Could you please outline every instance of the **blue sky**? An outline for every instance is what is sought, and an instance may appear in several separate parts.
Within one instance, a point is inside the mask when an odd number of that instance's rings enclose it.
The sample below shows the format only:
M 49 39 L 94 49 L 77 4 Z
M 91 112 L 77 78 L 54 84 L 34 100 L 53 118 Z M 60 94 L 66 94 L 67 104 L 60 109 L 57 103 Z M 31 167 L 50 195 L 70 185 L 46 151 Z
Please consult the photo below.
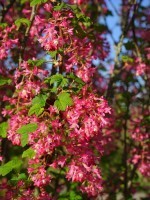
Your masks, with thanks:
M 116 25 L 118 24 L 120 19 L 119 18 L 115 11 L 116 9 L 119 13 L 120 9 L 120 5 L 122 1 L 120 0 L 106 0 L 106 1 L 108 7 L 112 12 L 113 16 L 108 16 L 107 19 L 107 23 L 109 28 L 112 32 L 114 38 L 116 42 L 118 41 L 121 34 L 121 31 L 120 26 Z M 110 55 L 113 59 L 115 56 L 114 43 L 110 35 L 107 36 L 109 42 L 110 42 L 111 49 L 111 53 Z M 142 4 L 144 5 L 142 6 L 149 6 L 150 8 L 150 0 L 143 0 Z M 113 7 L 112 5 L 113 3 Z M 114 8 L 115 6 L 115 10 Z M 137 1 L 138 3 L 138 0 Z

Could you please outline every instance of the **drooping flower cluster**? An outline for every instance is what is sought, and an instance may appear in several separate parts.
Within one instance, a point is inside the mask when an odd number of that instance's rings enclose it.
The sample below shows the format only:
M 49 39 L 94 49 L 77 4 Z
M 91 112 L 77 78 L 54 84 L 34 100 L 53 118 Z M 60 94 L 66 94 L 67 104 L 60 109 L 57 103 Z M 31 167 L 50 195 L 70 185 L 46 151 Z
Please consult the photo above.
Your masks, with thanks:
M 56 109 L 53 105 L 50 105 L 38 118 L 36 115 L 30 116 L 28 115 L 30 103 L 32 98 L 37 95 L 40 91 L 35 91 L 33 83 L 32 91 L 28 84 L 26 75 L 28 75 L 32 81 L 40 74 L 36 67 L 30 70 L 29 65 L 25 64 L 21 74 L 17 72 L 15 81 L 20 77 L 19 75 L 23 75 L 24 77 L 20 85 L 27 89 L 19 90 L 18 86 L 15 94 L 10 103 L 14 107 L 11 111 L 11 113 L 4 109 L 3 113 L 10 114 L 8 135 L 7 138 L 11 141 L 13 145 L 22 145 L 22 135 L 17 131 L 24 125 L 37 123 L 38 128 L 28 135 L 28 144 L 35 154 L 33 158 L 29 160 L 27 170 L 35 186 L 40 187 L 50 184 L 53 178 L 46 170 L 48 167 L 57 169 L 62 168 L 66 168 L 66 178 L 69 180 L 82 183 L 80 187 L 82 191 L 87 193 L 90 196 L 96 196 L 102 189 L 102 180 L 100 171 L 97 166 L 97 164 L 100 160 L 105 143 L 105 136 L 102 132 L 102 128 L 108 125 L 108 116 L 112 113 L 106 101 L 103 97 L 99 97 L 87 91 L 88 88 L 85 87 L 80 91 L 79 96 L 73 96 L 74 106 L 68 107 L 66 111 L 62 113 Z M 37 86 L 41 88 L 41 81 L 39 78 Z M 26 91 L 27 96 L 22 94 L 22 90 Z M 46 89 L 47 85 L 42 85 Z M 7 97 L 5 100 L 10 101 Z M 97 156 L 95 155 L 95 151 L 97 152 Z
M 93 94 L 92 89 L 91 82 L 95 69 L 91 66 L 93 58 L 99 57 L 106 57 L 108 53 L 108 48 L 104 53 L 102 45 L 99 46 L 85 34 L 87 28 L 82 21 L 78 25 L 73 21 L 77 16 L 69 4 L 61 10 L 57 11 L 53 9 L 53 5 L 50 3 L 44 5 L 35 16 L 26 41 L 20 35 L 20 44 L 26 43 L 24 49 L 20 48 L 21 63 L 19 60 L 19 68 L 15 70 L 14 77 L 15 91 L 12 97 L 5 95 L 2 100 L 7 104 L 9 102 L 11 109 L 5 108 L 2 112 L 4 117 L 9 116 L 8 125 L 8 131 L 7 138 L 11 141 L 13 145 L 24 146 L 28 145 L 29 149 L 34 154 L 28 159 L 27 166 L 27 172 L 30 178 L 30 187 L 32 184 L 45 192 L 45 186 L 52 184 L 55 179 L 54 175 L 51 173 L 51 169 L 61 170 L 65 170 L 64 177 L 69 181 L 78 182 L 80 187 L 81 191 L 86 193 L 90 196 L 97 196 L 102 190 L 102 182 L 101 173 L 98 164 L 104 151 L 104 147 L 106 143 L 106 136 L 102 133 L 102 128 L 108 125 L 108 117 L 111 113 L 110 108 L 104 98 Z M 70 89 L 70 94 L 73 104 L 67 107 L 65 111 L 61 111 L 53 104 L 59 94 L 63 93 L 61 87 L 57 89 L 53 101 L 51 90 L 51 85 L 47 84 L 44 80 L 50 73 L 55 74 L 53 70 L 62 73 L 74 73 L 77 80 L 76 85 L 85 82 L 90 85 L 80 87 L 77 94 L 73 92 L 68 79 L 66 83 Z M 27 54 L 27 48 L 31 49 L 30 43 L 39 46 L 40 44 L 41 51 L 49 51 L 55 54 L 50 61 L 54 65 L 52 70 L 47 64 L 47 70 L 38 66 L 36 55 L 38 52 L 34 46 L 32 53 Z M 32 106 L 35 99 L 40 97 L 44 94 L 46 98 L 42 108 L 36 107 L 40 102 Z M 27 133 L 21 132 L 23 127 L 27 127 L 29 125 L 37 125 L 36 129 Z M 23 11 L 24 15 L 30 18 L 28 4 Z M 104 40 L 98 34 L 97 36 L 102 44 Z M 82 14 L 83 20 L 90 20 Z M 45 15 L 50 12 L 49 18 Z M 33 195 L 31 190 L 28 195 Z M 97 45 L 97 51 L 95 51 L 95 45 Z
M 3 30 L 2 31 L 0 27 L 0 31 L 1 30 L 0 34 L 0 38 L 2 38 L 0 42 L 0 58 L 1 60 L 5 58 L 9 55 L 10 52 L 9 52 L 11 48 L 14 48 L 17 44 L 18 46 L 18 38 L 14 39 L 10 38 L 9 35 L 15 28 L 15 25 L 10 26 L 12 27 L 7 27 Z
M 149 128 L 148 119 L 147 121 L 149 114 L 150 114 L 148 110 L 143 111 L 141 107 L 136 107 L 138 108 L 133 108 L 132 115 L 135 117 L 131 120 L 131 124 L 130 133 L 135 145 L 134 146 L 132 151 L 132 155 L 133 155 L 130 159 L 130 160 L 133 164 L 137 166 L 138 170 L 146 177 L 150 177 L 149 169 L 150 165 L 149 145 L 149 138 L 150 140 L 149 132 Z M 143 115 L 139 114 L 142 112 L 143 112 Z

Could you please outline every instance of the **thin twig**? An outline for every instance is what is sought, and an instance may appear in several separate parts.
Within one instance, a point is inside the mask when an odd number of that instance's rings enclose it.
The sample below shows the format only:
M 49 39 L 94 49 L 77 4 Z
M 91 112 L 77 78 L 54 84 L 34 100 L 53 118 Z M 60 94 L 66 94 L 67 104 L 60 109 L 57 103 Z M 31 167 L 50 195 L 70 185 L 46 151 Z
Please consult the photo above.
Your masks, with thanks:
M 122 69 L 121 70 L 117 70 L 117 68 L 119 65 L 120 64 L 119 59 L 119 55 L 120 55 L 123 44 L 123 41 L 130 28 L 132 24 L 133 19 L 135 16 L 135 12 L 136 12 L 138 7 L 136 3 L 133 7 L 137 9 L 134 9 L 134 12 L 131 19 L 129 23 L 128 24 L 128 19 L 130 12 L 130 8 L 127 14 L 125 23 L 122 34 L 121 33 L 120 39 L 116 47 L 115 46 L 116 53 L 114 61 L 115 61 L 114 65 L 115 67 L 114 72 L 115 73 L 111 74 L 110 80 L 108 86 L 108 88 L 105 95 L 108 100 L 111 100 L 113 97 L 113 84 L 116 79 L 121 73 Z
M 113 1 L 109 0 L 109 2 L 113 8 L 116 14 L 119 16 L 119 13 L 115 6 L 112 2 Z
M 127 119 L 125 120 L 124 131 L 124 148 L 123 152 L 124 150 L 123 154 L 124 164 L 125 169 L 124 174 L 124 196 L 125 200 L 127 199 L 128 195 L 128 172 L 127 157 Z M 126 115 L 128 115 L 129 110 L 129 106 L 128 104 L 128 109 Z
M 33 6 L 32 9 L 30 19 L 30 24 L 26 29 L 24 39 L 22 43 L 22 47 L 21 51 L 19 55 L 19 68 L 22 61 L 25 49 L 27 45 L 27 42 L 30 30 L 32 26 L 33 22 L 36 12 L 36 6 Z

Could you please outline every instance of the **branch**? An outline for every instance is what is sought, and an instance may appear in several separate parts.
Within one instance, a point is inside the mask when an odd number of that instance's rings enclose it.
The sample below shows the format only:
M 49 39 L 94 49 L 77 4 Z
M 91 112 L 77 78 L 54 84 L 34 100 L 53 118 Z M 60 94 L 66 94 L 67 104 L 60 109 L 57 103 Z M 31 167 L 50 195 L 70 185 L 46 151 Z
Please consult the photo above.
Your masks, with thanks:
M 119 16 L 119 13 L 115 6 L 112 2 L 113 1 L 109 0 L 109 2 L 113 8 L 116 14 Z
M 29 26 L 27 28 L 25 32 L 25 36 L 23 41 L 22 44 L 21 51 L 19 55 L 19 68 L 22 61 L 25 49 L 27 45 L 27 42 L 30 30 L 32 26 L 34 18 L 36 14 L 36 6 L 33 6 L 32 9 L 30 18 L 30 22 L 31 22 Z
M 136 3 L 134 6 L 134 12 L 131 19 L 129 23 L 128 24 L 129 13 L 130 15 L 130 11 L 131 7 L 129 10 L 127 14 L 125 23 L 122 34 L 121 33 L 120 39 L 116 47 L 115 46 L 116 53 L 114 61 L 115 61 L 114 64 L 115 68 L 114 70 L 114 74 L 111 74 L 110 81 L 108 85 L 108 87 L 107 91 L 105 95 L 108 100 L 109 98 L 109 100 L 113 98 L 113 84 L 116 79 L 121 73 L 123 69 L 123 67 L 121 70 L 117 70 L 117 68 L 119 65 L 120 64 L 119 59 L 119 55 L 120 55 L 123 44 L 123 41 L 130 28 L 135 17 L 135 12 L 136 12 L 138 7 Z
M 138 57 L 142 60 L 142 57 L 140 51 L 138 47 L 138 43 L 135 31 L 135 23 L 134 25 L 136 11 L 137 7 L 135 5 L 134 8 L 134 13 L 132 19 L 132 28 L 133 38 L 134 44 L 136 51 Z

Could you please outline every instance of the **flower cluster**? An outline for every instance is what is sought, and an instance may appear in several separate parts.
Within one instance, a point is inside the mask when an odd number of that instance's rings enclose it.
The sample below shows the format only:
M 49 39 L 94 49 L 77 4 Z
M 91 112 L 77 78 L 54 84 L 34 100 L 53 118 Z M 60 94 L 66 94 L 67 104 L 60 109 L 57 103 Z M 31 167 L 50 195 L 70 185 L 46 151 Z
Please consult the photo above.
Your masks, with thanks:
M 67 107 L 64 112 L 60 111 L 51 101 L 51 94 L 49 97 L 49 87 L 44 80 L 52 71 L 36 66 L 36 59 L 32 58 L 32 63 L 25 61 L 21 61 L 19 68 L 15 70 L 13 82 L 15 85 L 15 91 L 13 96 L 9 97 L 5 95 L 3 101 L 11 105 L 11 110 L 5 108 L 2 113 L 4 117 L 9 116 L 8 125 L 9 126 L 7 138 L 15 145 L 21 146 L 28 145 L 34 153 L 33 157 L 28 159 L 27 169 L 30 179 L 34 186 L 41 188 L 51 184 L 54 179 L 53 175 L 49 171 L 52 169 L 65 169 L 65 176 L 68 181 L 76 182 L 80 183 L 80 187 L 81 191 L 86 193 L 90 196 L 97 196 L 102 190 L 102 182 L 101 173 L 98 164 L 104 151 L 103 149 L 106 143 L 106 137 L 101 130 L 109 124 L 109 120 L 108 116 L 112 113 L 107 101 L 103 98 L 93 94 L 91 83 L 95 69 L 91 67 L 92 59 L 97 56 L 92 49 L 94 44 L 88 37 L 81 38 L 77 35 L 73 36 L 73 28 L 71 20 L 74 16 L 73 12 L 70 10 L 60 12 L 52 10 L 52 4 L 45 4 L 44 9 L 47 11 L 52 11 L 52 19 L 41 18 L 40 14 L 36 16 L 30 31 L 29 40 L 36 37 L 42 48 L 46 51 L 58 51 L 62 48 L 65 48 L 64 52 L 65 56 L 63 61 L 64 69 L 67 73 L 71 71 L 75 73 L 80 82 L 86 82 L 90 85 L 85 86 L 78 92 L 78 96 L 71 92 L 73 106 Z M 45 90 L 47 93 L 47 99 L 42 111 L 38 116 L 36 113 L 30 114 L 30 109 L 35 98 L 42 94 Z M 37 129 L 28 133 L 26 139 L 18 130 L 29 124 L 37 124 Z M 68 20 L 68 15 L 70 16 Z
M 7 27 L 2 31 L 1 29 L 0 38 L 2 38 L 2 40 L 0 42 L 0 59 L 3 59 L 7 57 L 11 48 L 14 48 L 17 44 L 18 46 L 18 39 L 11 39 L 9 36 L 10 33 L 16 28 L 15 25 L 10 26 L 12 27 Z

